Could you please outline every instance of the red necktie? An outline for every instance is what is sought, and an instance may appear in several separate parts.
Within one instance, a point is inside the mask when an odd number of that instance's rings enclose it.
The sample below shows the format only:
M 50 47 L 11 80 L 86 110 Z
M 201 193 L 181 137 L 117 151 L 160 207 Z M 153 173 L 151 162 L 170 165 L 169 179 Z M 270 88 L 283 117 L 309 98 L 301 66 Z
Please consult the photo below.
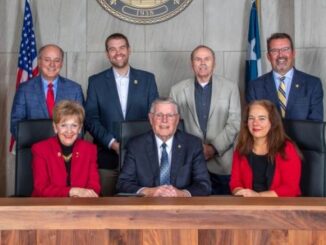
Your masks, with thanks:
M 48 85 L 47 95 L 46 100 L 47 106 L 49 117 L 50 118 L 52 119 L 52 114 L 55 103 L 54 96 L 53 85 L 54 84 L 50 83 Z

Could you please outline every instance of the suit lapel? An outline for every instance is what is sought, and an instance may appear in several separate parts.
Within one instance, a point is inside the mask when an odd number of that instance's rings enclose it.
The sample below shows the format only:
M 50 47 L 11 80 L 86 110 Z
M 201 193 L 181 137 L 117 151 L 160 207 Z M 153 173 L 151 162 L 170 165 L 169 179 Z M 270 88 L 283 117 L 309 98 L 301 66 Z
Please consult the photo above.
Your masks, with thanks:
M 40 75 L 34 85 L 34 89 L 36 96 L 37 97 L 39 101 L 39 105 L 41 106 L 43 112 L 46 117 L 50 117 L 49 116 L 46 103 L 46 97 L 44 93 L 42 79 Z
M 58 139 L 55 137 L 53 137 L 52 140 L 53 151 L 51 151 L 56 153 L 55 158 L 57 158 L 56 164 L 57 162 L 57 168 L 59 169 L 60 173 L 65 173 L 65 177 L 62 179 L 66 179 L 66 169 L 64 161 L 62 156 L 62 152 Z
M 159 175 L 160 177 L 159 162 L 157 148 L 155 137 L 153 132 L 151 132 L 147 134 L 146 145 L 146 150 L 147 158 L 148 158 L 146 162 L 147 162 L 148 166 L 143 166 L 146 168 L 148 168 L 154 177 L 155 184 L 157 187 L 160 183 L 160 180 Z
M 192 82 L 186 87 L 185 87 L 184 91 L 187 105 L 196 125 L 199 129 L 201 131 L 200 127 L 196 110 L 195 97 L 195 86 L 194 82 Z
M 135 74 L 134 69 L 131 67 L 130 66 L 129 79 L 128 96 L 127 100 L 126 117 L 126 119 L 131 110 L 133 105 L 136 104 L 137 104 L 136 101 L 138 97 L 143 95 L 137 95 L 138 89 L 140 81 Z
M 55 102 L 58 103 L 56 102 L 60 101 L 65 98 L 70 98 L 65 94 L 69 91 L 66 91 L 65 86 L 65 80 L 63 79 L 60 76 L 58 77 L 57 88 Z
M 299 76 L 298 77 L 298 72 L 294 69 L 293 77 L 290 90 L 289 96 L 287 102 L 287 107 L 286 105 L 287 110 L 291 110 L 291 107 L 296 103 L 294 102 L 298 99 L 296 98 L 304 95 L 303 94 L 302 92 L 304 88 L 304 84 L 305 82 L 301 80 Z
M 277 89 L 276 88 L 274 79 L 273 74 L 274 73 L 270 72 L 267 77 L 265 81 L 263 81 L 264 83 L 265 93 L 269 100 L 272 101 L 276 106 L 277 104 L 279 109 L 279 102 L 277 93 Z
M 185 152 L 184 149 L 184 142 L 179 133 L 177 132 L 174 136 L 172 148 L 171 168 L 170 173 L 170 180 L 172 185 L 176 185 L 176 180 L 178 176 L 179 168 L 182 166 Z
M 113 104 L 115 104 L 122 120 L 124 119 L 121 106 L 117 88 L 115 79 L 112 68 L 111 68 L 107 71 L 106 76 L 106 83 L 105 83 L 107 87 L 106 91 L 108 91 L 107 99 L 108 98 L 109 98 L 108 101 L 113 101 Z
M 208 121 L 210 120 L 211 116 L 212 116 L 216 106 L 217 105 L 220 103 L 218 101 L 221 95 L 221 92 L 219 91 L 223 91 L 223 88 L 221 88 L 222 84 L 219 84 L 217 87 L 218 80 L 217 82 L 218 78 L 214 76 L 212 78 L 212 92 L 211 97 L 210 108 L 209 112 Z

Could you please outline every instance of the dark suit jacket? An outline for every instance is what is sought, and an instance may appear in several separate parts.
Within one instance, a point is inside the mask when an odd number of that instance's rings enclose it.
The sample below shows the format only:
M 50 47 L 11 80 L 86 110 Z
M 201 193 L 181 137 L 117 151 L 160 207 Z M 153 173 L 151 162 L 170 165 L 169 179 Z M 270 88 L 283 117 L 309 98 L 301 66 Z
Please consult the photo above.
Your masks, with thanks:
M 108 168 L 113 169 L 117 167 L 118 163 L 118 155 L 112 150 L 108 150 L 108 145 L 113 138 L 120 140 L 120 122 L 125 121 L 147 119 L 149 110 L 152 102 L 158 97 L 158 92 L 154 75 L 148 72 L 131 68 L 129 76 L 130 77 L 127 107 L 126 118 L 124 119 L 117 90 L 114 74 L 112 68 L 90 77 L 88 86 L 86 106 L 86 128 L 94 138 L 95 142 L 98 146 L 98 160 L 100 168 Z
M 64 160 L 61 155 L 61 147 L 57 138 L 58 137 L 52 137 L 48 139 L 37 143 L 32 146 L 33 161 L 32 162 L 34 185 L 32 196 L 45 197 L 68 197 L 71 187 L 77 187 L 92 189 L 99 194 L 100 190 L 100 183 L 97 165 L 97 159 L 96 146 L 86 141 L 79 139 L 77 139 L 73 148 L 71 163 L 71 174 L 70 176 L 71 186 L 67 186 L 67 174 Z
M 11 114 L 11 132 L 16 138 L 17 132 L 17 125 L 19 121 L 29 119 L 42 119 L 49 118 L 46 102 L 46 97 L 44 93 L 42 81 L 41 76 L 38 76 L 26 82 L 21 83 L 15 95 L 13 102 Z M 57 103 L 62 100 L 67 99 L 76 101 L 83 105 L 84 103 L 84 98 L 81 86 L 75 82 L 60 76 L 58 80 L 55 103 Z
M 203 153 L 202 144 L 200 139 L 192 135 L 179 131 L 178 130 L 174 136 L 172 149 L 171 170 L 170 180 L 172 185 L 179 189 L 185 189 L 189 191 L 192 196 L 201 196 L 210 195 L 211 191 L 211 184 Z M 136 137 L 129 142 L 127 146 L 127 150 L 123 167 L 119 176 L 117 187 L 119 192 L 136 193 L 141 187 L 155 187 L 160 185 L 160 175 L 158 155 L 155 137 L 153 132 L 152 131 Z
M 285 118 L 295 120 L 306 120 L 323 121 L 323 90 L 320 78 L 318 78 L 294 69 L 293 79 L 287 103 Z M 272 101 L 279 109 L 279 104 L 277 92 L 272 72 L 265 74 L 257 79 L 249 82 L 247 91 L 246 92 L 246 99 L 248 103 L 254 100 L 265 99 Z

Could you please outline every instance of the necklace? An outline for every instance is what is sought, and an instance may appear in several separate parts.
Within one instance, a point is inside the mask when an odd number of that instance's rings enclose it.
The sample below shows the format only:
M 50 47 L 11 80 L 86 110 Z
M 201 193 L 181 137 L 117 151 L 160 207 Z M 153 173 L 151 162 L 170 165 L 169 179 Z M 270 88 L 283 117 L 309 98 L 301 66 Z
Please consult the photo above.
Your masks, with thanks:
M 72 157 L 72 153 L 70 153 L 70 154 L 66 156 L 67 155 L 62 154 L 62 156 L 65 162 L 69 162 L 70 161 Z

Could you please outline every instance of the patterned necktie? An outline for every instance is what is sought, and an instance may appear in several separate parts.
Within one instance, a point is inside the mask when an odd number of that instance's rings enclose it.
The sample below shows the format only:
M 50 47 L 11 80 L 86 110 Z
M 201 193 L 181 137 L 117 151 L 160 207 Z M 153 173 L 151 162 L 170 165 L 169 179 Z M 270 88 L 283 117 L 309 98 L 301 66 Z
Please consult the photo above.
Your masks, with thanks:
M 52 114 L 55 103 L 54 96 L 53 85 L 54 84 L 50 83 L 49 82 L 48 87 L 46 101 L 48 113 L 49 114 L 49 118 L 53 119 L 52 118 Z
M 283 118 L 285 117 L 286 107 L 286 92 L 286 88 L 284 80 L 285 80 L 285 76 L 283 76 L 279 78 L 280 82 L 278 90 L 278 96 L 281 112 L 281 114 Z
M 168 155 L 166 149 L 167 146 L 164 142 L 161 146 L 162 148 L 162 152 L 160 166 L 160 185 L 169 185 L 170 183 L 170 168 L 169 164 Z

